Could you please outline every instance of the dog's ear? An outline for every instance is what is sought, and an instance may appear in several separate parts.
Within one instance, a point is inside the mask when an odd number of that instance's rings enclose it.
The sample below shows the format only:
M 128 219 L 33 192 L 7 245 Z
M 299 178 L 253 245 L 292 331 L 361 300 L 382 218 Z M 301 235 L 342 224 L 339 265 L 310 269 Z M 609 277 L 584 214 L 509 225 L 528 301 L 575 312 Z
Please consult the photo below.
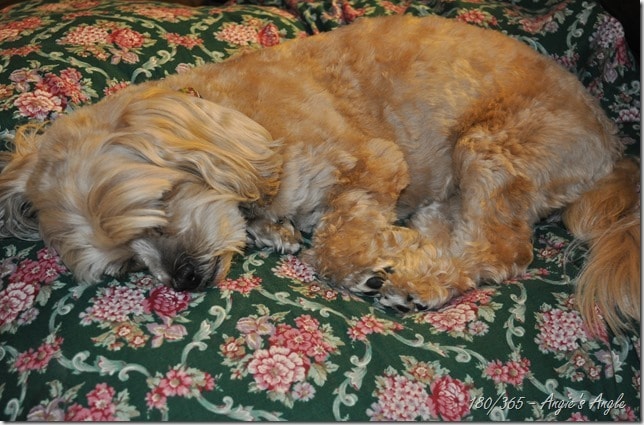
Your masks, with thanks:
M 36 214 L 26 196 L 26 190 L 27 182 L 37 162 L 37 152 L 35 147 L 38 129 L 31 127 L 23 127 L 18 130 L 14 142 L 14 152 L 0 152 L 0 237 L 16 237 L 27 240 L 40 240 L 38 222 Z
M 196 176 L 219 193 L 226 193 L 242 202 L 260 201 L 271 197 L 277 192 L 281 167 L 281 156 L 275 151 L 279 143 L 273 140 L 267 130 L 244 114 L 190 94 L 161 88 L 153 86 L 132 94 L 132 98 L 121 113 L 117 131 L 122 132 L 123 137 L 114 138 L 113 142 L 123 144 L 156 165 L 177 170 L 186 171 Z

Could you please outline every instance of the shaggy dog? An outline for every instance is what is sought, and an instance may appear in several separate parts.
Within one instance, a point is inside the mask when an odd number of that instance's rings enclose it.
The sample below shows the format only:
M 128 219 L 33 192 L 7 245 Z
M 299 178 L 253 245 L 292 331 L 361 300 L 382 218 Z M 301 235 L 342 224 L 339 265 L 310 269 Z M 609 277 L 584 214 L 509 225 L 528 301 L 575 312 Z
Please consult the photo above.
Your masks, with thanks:
M 577 304 L 593 330 L 602 318 L 618 333 L 639 319 L 640 286 L 639 163 L 624 158 L 616 129 L 575 76 L 523 44 L 502 34 L 437 17 L 401 17 L 371 18 L 328 33 L 253 52 L 156 81 L 136 85 L 56 120 L 44 133 L 23 129 L 17 133 L 14 154 L 4 154 L 0 186 L 1 233 L 22 238 L 44 238 L 80 280 L 93 281 L 145 265 L 158 280 L 180 290 L 200 289 L 226 276 L 233 254 L 241 250 L 249 234 L 255 244 L 291 253 L 300 250 L 300 231 L 314 232 L 312 247 L 301 255 L 322 277 L 355 292 L 378 296 L 381 303 L 405 312 L 437 306 L 484 281 L 498 282 L 523 272 L 533 259 L 532 225 L 561 207 L 565 223 L 575 236 L 591 245 L 587 266 L 578 279 Z

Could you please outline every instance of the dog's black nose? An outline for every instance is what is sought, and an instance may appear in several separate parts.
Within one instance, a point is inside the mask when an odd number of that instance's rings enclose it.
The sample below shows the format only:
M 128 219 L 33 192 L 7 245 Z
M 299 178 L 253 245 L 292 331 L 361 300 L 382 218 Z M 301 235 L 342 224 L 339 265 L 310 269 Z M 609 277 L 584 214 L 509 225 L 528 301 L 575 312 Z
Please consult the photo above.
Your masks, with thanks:
M 189 291 L 197 289 L 200 285 L 202 280 L 193 262 L 193 261 L 188 260 L 181 262 L 175 271 L 172 283 L 173 289 L 180 291 Z

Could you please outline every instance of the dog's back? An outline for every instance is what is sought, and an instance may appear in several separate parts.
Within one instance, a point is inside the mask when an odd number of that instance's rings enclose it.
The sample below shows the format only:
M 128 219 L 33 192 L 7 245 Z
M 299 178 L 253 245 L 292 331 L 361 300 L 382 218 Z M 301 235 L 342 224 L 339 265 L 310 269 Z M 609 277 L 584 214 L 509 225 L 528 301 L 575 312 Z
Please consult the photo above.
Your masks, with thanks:
M 615 127 L 604 115 L 599 106 L 573 75 L 550 59 L 538 54 L 522 43 L 496 32 L 438 17 L 393 16 L 382 18 L 364 19 L 335 31 L 238 56 L 227 61 L 198 68 L 189 74 L 170 77 L 160 83 L 175 89 L 193 87 L 205 98 L 241 111 L 265 127 L 276 138 L 284 138 L 286 145 L 304 142 L 309 146 L 331 144 L 350 153 L 358 152 L 362 143 L 374 138 L 395 141 L 405 155 L 412 181 L 398 203 L 401 211 L 411 211 L 429 199 L 445 199 L 454 191 L 460 167 L 452 162 L 459 150 L 458 141 L 482 129 L 481 125 L 503 127 L 514 144 L 512 161 L 549 193 L 540 193 L 531 218 L 532 222 L 564 204 L 587 188 L 592 181 L 609 172 L 622 147 L 615 135 Z M 566 175 L 555 187 L 551 184 L 562 171 Z M 562 185 L 562 180 L 575 180 L 572 185 Z

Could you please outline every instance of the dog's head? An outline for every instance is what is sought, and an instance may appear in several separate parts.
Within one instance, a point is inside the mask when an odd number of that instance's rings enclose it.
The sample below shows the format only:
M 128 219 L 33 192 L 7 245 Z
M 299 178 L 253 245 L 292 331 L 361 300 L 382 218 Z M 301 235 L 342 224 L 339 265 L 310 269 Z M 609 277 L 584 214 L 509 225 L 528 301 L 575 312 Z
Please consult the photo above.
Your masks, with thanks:
M 41 134 L 34 131 L 18 131 L 15 143 L 15 153 L 0 156 L 0 235 L 32 239 L 41 237 L 60 254 L 63 261 L 81 281 L 97 281 L 103 274 L 118 275 L 135 267 L 146 266 L 157 279 L 179 290 L 201 288 L 226 276 L 233 255 L 243 247 L 245 240 L 245 222 L 238 205 L 269 199 L 278 189 L 281 158 L 273 149 L 278 145 L 264 128 L 241 113 L 185 93 L 158 88 L 153 85 L 143 85 L 127 89 L 94 105 L 82 108 L 58 119 Z

